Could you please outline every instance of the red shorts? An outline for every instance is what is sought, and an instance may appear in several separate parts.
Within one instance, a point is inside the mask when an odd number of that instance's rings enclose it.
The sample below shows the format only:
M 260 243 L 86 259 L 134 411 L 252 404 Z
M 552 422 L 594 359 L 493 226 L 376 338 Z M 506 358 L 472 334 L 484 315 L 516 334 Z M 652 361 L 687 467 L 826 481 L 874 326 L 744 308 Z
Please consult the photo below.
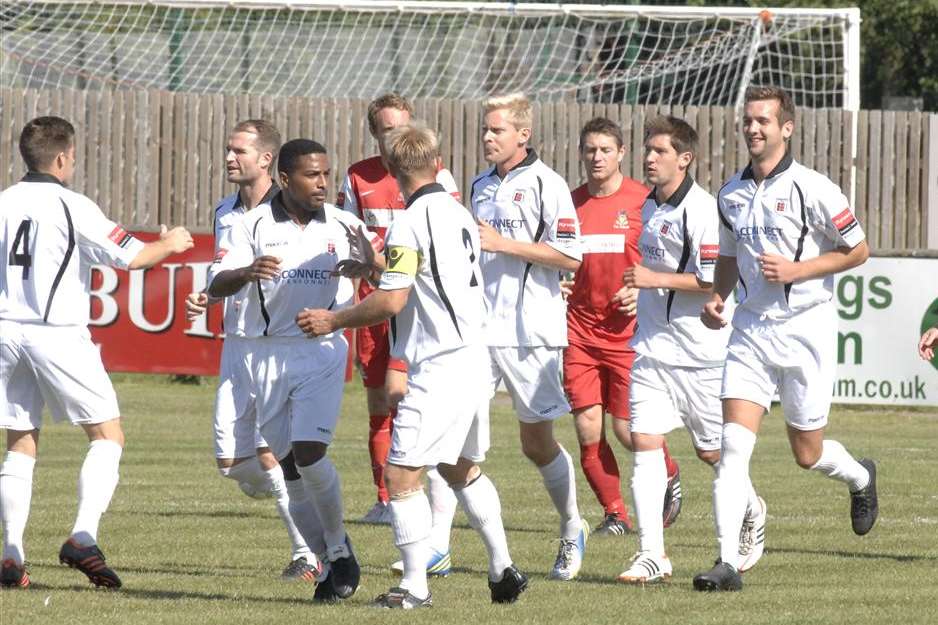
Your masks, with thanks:
M 595 405 L 602 405 L 605 411 L 618 419 L 628 420 L 630 416 L 629 391 L 632 365 L 635 358 L 635 352 L 630 349 L 624 350 L 613 350 L 571 343 L 564 351 L 564 387 L 573 411 Z
M 388 368 L 406 373 L 407 369 L 406 361 L 390 358 L 390 343 L 388 333 L 388 321 L 374 326 L 356 329 L 356 351 L 364 387 L 370 388 L 380 388 L 384 386 Z

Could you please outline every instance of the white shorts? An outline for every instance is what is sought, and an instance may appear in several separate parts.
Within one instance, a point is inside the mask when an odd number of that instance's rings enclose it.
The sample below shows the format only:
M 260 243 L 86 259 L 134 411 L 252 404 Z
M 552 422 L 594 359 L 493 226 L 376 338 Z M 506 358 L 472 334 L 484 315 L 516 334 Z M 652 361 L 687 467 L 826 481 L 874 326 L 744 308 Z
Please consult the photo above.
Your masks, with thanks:
M 563 389 L 562 376 L 562 366 L 563 348 L 541 346 L 533 347 L 513 347 L 489 347 L 490 363 L 490 373 L 488 397 L 492 397 L 500 382 L 504 382 L 512 398 L 513 406 L 520 421 L 526 423 L 535 423 L 554 420 L 570 412 L 570 407 Z
M 278 459 L 283 459 L 290 452 L 294 441 L 320 442 L 329 445 L 332 441 L 341 408 L 348 344 L 340 332 L 334 338 L 317 340 L 291 337 L 272 337 L 249 339 L 252 352 L 252 374 L 254 381 L 255 407 L 261 435 Z
M 47 404 L 55 421 L 69 420 L 74 425 L 96 424 L 118 418 L 120 414 L 114 389 L 103 365 L 98 347 L 92 343 L 88 329 L 80 326 L 53 326 L 41 324 L 29 324 L 3 320 L 0 327 L 0 428 L 18 431 L 27 431 L 41 428 L 43 407 Z
M 438 464 L 455 464 L 460 457 L 477 462 L 482 462 L 489 447 L 488 397 L 484 393 L 486 379 L 484 374 L 487 357 L 486 349 L 480 345 L 443 353 L 409 365 L 407 393 L 399 404 L 392 428 L 392 439 L 388 462 L 395 465 L 410 467 L 432 466 Z
M 224 341 L 221 355 L 219 384 L 216 390 L 214 417 L 214 432 L 216 458 L 244 458 L 254 456 L 256 448 L 267 447 L 266 443 L 260 435 L 256 418 L 254 390 L 252 381 L 251 360 L 251 340 L 242 337 L 228 336 Z
M 816 430 L 826 426 L 831 403 L 836 364 L 837 323 L 836 310 L 832 304 L 822 304 L 811 308 L 790 319 L 779 321 L 743 318 L 740 322 L 734 321 L 734 328 L 729 340 L 721 397 L 747 400 L 761 405 L 768 410 L 777 388 L 787 424 L 796 429 L 807 431 Z
M 723 367 L 680 367 L 668 365 L 643 355 L 637 355 L 632 370 L 630 392 L 631 431 L 642 434 L 662 435 L 683 426 L 688 430 L 695 448 L 702 451 L 720 450 L 723 422 L 720 395 Z

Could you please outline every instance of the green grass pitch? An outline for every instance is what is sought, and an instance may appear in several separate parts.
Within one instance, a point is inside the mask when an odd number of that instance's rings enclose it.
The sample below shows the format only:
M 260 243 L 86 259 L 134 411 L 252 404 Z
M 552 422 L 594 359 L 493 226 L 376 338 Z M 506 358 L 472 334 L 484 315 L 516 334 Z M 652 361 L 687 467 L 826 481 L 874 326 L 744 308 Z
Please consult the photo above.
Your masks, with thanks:
M 711 566 L 716 551 L 711 511 L 711 470 L 695 459 L 686 434 L 675 431 L 669 440 L 682 469 L 685 503 L 679 522 L 665 533 L 675 573 L 670 584 L 645 588 L 620 586 L 614 581 L 638 546 L 636 535 L 590 540 L 581 577 L 570 583 L 551 582 L 545 578 L 557 549 L 557 518 L 537 472 L 520 454 L 515 419 L 505 398 L 496 399 L 492 412 L 492 447 L 485 469 L 499 489 L 513 559 L 531 578 L 530 588 L 514 606 L 491 606 L 485 580 L 486 562 L 482 545 L 459 511 L 451 545 L 456 571 L 447 579 L 430 581 L 436 607 L 417 613 L 390 613 L 368 607 L 369 600 L 395 583 L 387 567 L 397 556 L 389 529 L 354 522 L 371 506 L 374 495 L 367 452 L 367 416 L 360 382 L 349 383 L 337 436 L 330 452 L 340 471 L 350 530 L 363 568 L 362 587 L 352 599 L 334 608 L 311 605 L 312 585 L 280 582 L 278 574 L 289 558 L 288 542 L 271 501 L 252 501 L 214 469 L 211 422 L 214 379 L 200 386 L 171 384 L 165 376 L 114 376 L 125 419 L 127 445 L 121 467 L 121 482 L 99 532 L 101 546 L 125 583 L 119 592 L 94 591 L 80 573 L 58 564 L 57 553 L 74 520 L 77 475 L 87 442 L 78 428 L 52 424 L 43 429 L 26 544 L 34 584 L 29 590 L 0 592 L 0 624 L 94 624 L 327 623 L 331 625 L 384 623 L 456 623 L 713 624 L 938 623 L 938 412 L 897 410 L 835 410 L 828 433 L 855 454 L 875 458 L 879 464 L 880 518 L 870 535 L 860 538 L 851 533 L 847 488 L 799 469 L 791 458 L 778 409 L 765 420 L 752 465 L 752 479 L 768 503 L 767 550 L 759 565 L 745 576 L 743 592 L 704 595 L 691 590 L 692 575 Z M 578 469 L 580 510 L 594 526 L 602 514 Z M 575 458 L 578 450 L 570 417 L 556 423 L 558 437 Z M 627 453 L 616 445 L 627 501 L 631 462 Z

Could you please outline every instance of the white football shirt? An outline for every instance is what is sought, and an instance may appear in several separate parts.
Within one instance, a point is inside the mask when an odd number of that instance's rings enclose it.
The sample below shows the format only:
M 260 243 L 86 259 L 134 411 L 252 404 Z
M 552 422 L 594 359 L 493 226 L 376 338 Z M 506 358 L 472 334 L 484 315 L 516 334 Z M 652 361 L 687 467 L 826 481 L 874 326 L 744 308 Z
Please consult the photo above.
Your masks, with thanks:
M 653 189 L 642 207 L 642 229 L 639 240 L 643 266 L 660 273 L 692 273 L 702 282 L 712 283 L 715 264 L 719 248 L 719 221 L 715 199 L 687 175 L 675 193 L 662 204 L 658 204 Z M 637 328 L 630 345 L 636 352 L 668 365 L 687 367 L 710 367 L 723 365 L 730 327 L 716 331 L 708 329 L 700 320 L 700 312 L 710 295 L 669 289 L 640 289 L 637 310 Z
M 88 198 L 67 188 L 52 175 L 30 172 L 20 182 L 0 193 L 0 277 L 0 319 L 60 326 L 86 326 L 89 322 L 91 265 L 98 263 L 126 269 L 143 247 L 142 243 L 104 215 L 98 205 Z
M 500 178 L 495 167 L 480 174 L 471 185 L 470 206 L 475 217 L 487 221 L 504 237 L 528 243 L 543 242 L 571 258 L 581 260 L 579 224 L 568 186 L 562 178 L 539 159 L 532 148 L 525 159 L 509 171 L 504 179 Z M 510 254 L 481 252 L 480 261 L 488 309 L 485 337 L 488 346 L 537 346 L 562 347 L 567 345 L 566 311 L 559 284 L 560 273 L 558 269 L 527 262 Z
M 241 197 L 239 192 L 235 192 L 219 201 L 214 210 L 214 254 L 218 257 L 221 242 L 229 229 L 242 218 L 245 212 Z M 244 299 L 250 289 L 250 285 L 246 285 L 238 292 L 225 298 L 222 303 L 223 309 L 223 328 L 226 335 L 244 336 Z M 269 204 L 274 195 L 279 191 L 279 187 L 274 183 L 261 200 L 258 205 Z
M 808 308 L 832 300 L 834 276 L 830 275 L 794 284 L 771 283 L 765 280 L 759 261 L 761 253 L 776 254 L 797 261 L 813 258 L 840 247 L 854 247 L 865 239 L 864 232 L 849 207 L 849 203 L 838 186 L 825 176 L 794 161 L 789 153 L 761 183 L 756 183 L 750 166 L 737 173 L 720 190 L 718 204 L 720 219 L 720 255 L 736 257 L 740 280 L 740 304 L 734 316 L 734 324 L 740 316 L 787 319 Z
M 251 283 L 243 301 L 243 319 L 244 335 L 250 339 L 265 336 L 298 337 L 305 336 L 295 322 L 296 315 L 305 308 L 337 309 L 350 303 L 353 292 L 351 281 L 333 274 L 336 264 L 349 257 L 350 249 L 347 232 L 356 230 L 364 222 L 328 203 L 303 227 L 293 221 L 284 208 L 278 191 L 269 204 L 263 204 L 249 211 L 226 232 L 219 246 L 219 253 L 210 271 L 209 285 L 221 271 L 247 267 L 259 256 L 268 255 L 281 258 L 280 271 L 276 278 Z
M 390 321 L 391 355 L 414 364 L 438 354 L 481 343 L 481 329 L 486 315 L 481 273 L 478 260 L 480 251 L 478 228 L 468 211 L 454 199 L 443 185 L 433 183 L 420 188 L 408 199 L 407 208 L 398 215 L 387 234 L 385 249 L 388 264 L 378 287 L 384 291 L 412 287 L 406 306 Z

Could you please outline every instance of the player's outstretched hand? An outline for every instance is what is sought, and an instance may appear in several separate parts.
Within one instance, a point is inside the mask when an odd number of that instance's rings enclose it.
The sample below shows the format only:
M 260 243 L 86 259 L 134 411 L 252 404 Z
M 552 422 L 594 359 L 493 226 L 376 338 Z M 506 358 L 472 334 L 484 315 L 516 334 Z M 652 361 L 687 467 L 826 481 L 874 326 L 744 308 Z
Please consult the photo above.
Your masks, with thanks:
M 322 309 L 304 309 L 296 316 L 296 323 L 301 330 L 310 338 L 321 336 L 332 333 L 337 329 L 335 323 L 335 315 L 330 311 Z
M 703 308 L 700 317 L 702 322 L 708 329 L 719 330 L 727 325 L 727 321 L 722 315 L 725 305 L 722 299 L 715 295 L 714 298 L 708 301 Z
M 640 264 L 627 268 L 623 274 L 623 285 L 637 289 L 644 288 L 653 288 L 654 284 L 653 280 L 654 272 Z
M 194 247 L 194 242 L 192 236 L 184 227 L 180 226 L 175 227 L 169 230 L 165 225 L 161 224 L 160 229 L 160 240 L 169 246 L 173 253 L 182 253 Z
M 628 286 L 624 286 L 615 293 L 611 301 L 614 308 L 619 312 L 628 315 L 634 315 L 637 307 L 638 289 Z
M 477 219 L 480 241 L 480 247 L 482 251 L 491 252 L 501 252 L 501 243 L 503 238 L 495 228 L 485 220 Z
M 278 275 L 281 259 L 277 257 L 266 255 L 256 257 L 253 263 L 244 269 L 245 274 L 247 281 L 271 280 Z
M 935 349 L 938 348 L 938 327 L 934 327 L 927 330 L 922 336 L 919 345 L 919 354 L 922 359 L 929 361 L 933 359 L 935 354 Z
M 798 264 L 784 257 L 777 255 L 763 253 L 759 258 L 760 265 L 767 281 L 769 282 L 786 284 L 794 282 L 799 278 L 799 268 Z
M 208 305 L 208 295 L 204 292 L 199 292 L 195 293 L 190 293 L 187 297 L 185 303 L 187 320 L 192 321 L 205 313 Z

